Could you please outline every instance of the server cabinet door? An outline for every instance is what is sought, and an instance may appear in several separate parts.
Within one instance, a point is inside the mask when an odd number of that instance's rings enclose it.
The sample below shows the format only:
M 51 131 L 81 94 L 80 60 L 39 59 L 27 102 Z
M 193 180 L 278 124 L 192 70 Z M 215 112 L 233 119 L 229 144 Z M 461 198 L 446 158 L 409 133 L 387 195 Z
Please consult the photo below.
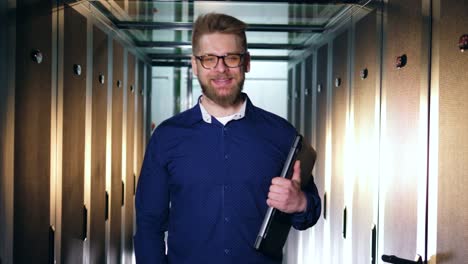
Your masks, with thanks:
M 296 130 L 300 132 L 302 123 L 301 116 L 301 101 L 302 77 L 302 63 L 299 63 L 295 65 L 294 70 L 294 85 L 292 97 L 293 111 L 293 124 L 296 128 Z
M 287 103 L 287 118 L 289 122 L 292 122 L 293 120 L 293 78 L 293 68 L 289 68 L 291 69 L 288 69 L 288 84 Z
M 105 263 L 105 232 L 106 210 L 106 136 L 107 120 L 108 54 L 108 39 L 106 34 L 101 30 L 93 25 L 93 63 L 92 86 L 92 105 L 91 109 L 92 113 L 91 132 L 91 168 L 90 191 L 91 210 L 90 211 L 90 237 L 89 241 L 90 245 L 90 263 Z
M 144 125 L 144 89 L 145 79 L 144 81 L 145 73 L 145 66 L 144 62 L 138 61 L 138 93 L 136 94 L 137 98 L 137 103 L 136 126 L 136 133 L 135 140 L 136 148 L 135 146 L 136 152 L 136 169 L 135 167 L 137 177 L 139 176 L 143 159 L 144 151 L 145 147 L 144 142 L 144 138 L 145 138 L 143 129 Z M 138 179 L 135 181 L 138 182 Z
M 378 59 L 380 52 L 376 12 L 374 11 L 366 16 L 356 23 L 355 28 L 354 60 L 352 73 L 353 87 L 352 91 L 353 127 L 352 149 L 347 157 L 352 165 L 352 185 L 345 186 L 352 191 L 352 239 L 352 263 L 377 263 L 375 251 L 372 251 L 372 246 L 376 247 L 376 241 L 372 239 L 372 227 L 377 224 L 378 170 L 380 98 L 380 92 Z M 375 262 L 370 262 L 372 257 Z
M 122 185 L 122 166 L 123 120 L 122 122 L 123 116 L 123 67 L 124 63 L 123 56 L 123 46 L 117 41 L 113 39 L 113 65 L 112 69 L 113 73 L 112 92 L 112 119 L 111 136 L 112 140 L 111 147 L 111 176 L 110 205 L 110 216 L 109 253 L 108 258 L 110 263 L 121 263 L 122 219 L 123 194 Z
M 152 87 L 152 79 L 153 81 L 152 74 L 152 66 L 150 65 L 145 65 L 146 70 L 145 89 L 145 95 L 144 95 L 146 107 L 145 112 L 145 117 L 146 115 L 145 122 L 145 148 L 151 137 L 152 129 L 152 119 L 151 110 L 153 106 L 152 105 L 152 92 L 153 94 Z
M 468 252 L 465 245 L 468 237 L 468 216 L 466 208 L 468 201 L 468 193 L 466 189 L 468 178 L 466 167 L 468 163 L 468 123 L 466 119 L 468 111 L 467 103 L 468 99 L 468 84 L 467 79 L 468 51 L 461 52 L 460 46 L 465 49 L 468 42 L 468 1 L 463 0 L 434 1 L 434 18 L 433 73 L 433 88 L 431 104 L 431 124 L 435 124 L 431 132 L 431 153 L 433 157 L 431 165 L 437 164 L 431 171 L 430 183 L 438 183 L 438 193 L 435 187 L 429 197 L 438 197 L 437 216 L 431 213 L 437 208 L 431 203 L 429 209 L 429 221 L 436 222 L 437 229 L 429 228 L 430 260 L 449 264 L 466 263 L 468 258 Z
M 134 214 L 135 175 L 134 164 L 134 142 L 135 128 L 134 124 L 135 116 L 135 59 L 134 55 L 128 53 L 127 58 L 127 91 L 126 98 L 127 105 L 126 112 L 126 155 L 125 188 L 125 195 L 124 220 L 125 218 L 124 227 L 124 247 L 125 263 L 130 263 L 133 249 L 133 242 L 134 228 L 133 224 Z
M 327 99 L 329 94 L 327 82 L 328 78 L 328 45 L 326 44 L 317 50 L 317 76 L 316 91 L 315 91 L 317 99 L 316 112 L 317 119 L 316 124 L 316 143 L 315 148 L 317 152 L 317 161 L 316 161 L 314 178 L 319 194 L 323 201 L 322 212 L 323 218 L 316 223 L 315 228 L 315 244 L 313 257 L 317 260 L 317 263 L 328 263 L 324 256 L 328 255 L 324 253 L 329 245 L 324 236 L 325 220 L 327 217 L 327 197 L 325 187 L 326 169 L 326 159 L 327 147 L 326 147 L 329 115 Z M 318 241 L 323 241 L 322 243 Z
M 333 83 L 331 91 L 331 136 L 332 140 L 331 145 L 331 166 L 330 205 L 330 225 L 331 259 L 330 263 L 343 263 L 344 241 L 346 237 L 346 215 L 347 211 L 345 208 L 345 182 L 347 171 L 345 167 L 347 121 L 349 113 L 349 105 L 348 62 L 349 58 L 348 47 L 348 36 L 349 32 L 345 31 L 335 38 L 333 42 L 333 52 L 332 77 Z
M 422 40 L 429 31 L 423 31 L 422 1 L 414 1 L 394 0 L 387 3 L 383 30 L 385 42 L 383 52 L 382 97 L 380 171 L 379 234 L 379 256 L 392 255 L 409 260 L 414 260 L 417 254 L 423 255 L 425 250 L 425 197 L 427 169 L 427 135 L 428 123 L 427 119 L 428 111 L 427 101 L 428 87 L 427 77 L 428 67 L 428 57 L 427 48 Z
M 13 231 L 11 227 L 13 226 L 13 203 L 14 177 L 13 173 L 14 153 L 13 149 L 14 143 L 14 86 L 12 81 L 14 78 L 14 63 L 15 55 L 13 51 L 15 42 L 10 29 L 16 24 L 12 17 L 8 16 L 9 10 L 7 1 L 1 1 L 0 4 L 0 155 L 2 158 L 0 160 L 0 241 L 4 241 L 0 247 L 0 262 L 9 263 L 13 262 L 12 256 L 13 248 L 12 242 L 13 240 Z
M 313 135 L 312 134 L 313 128 L 312 130 L 313 120 L 313 110 L 315 107 L 313 104 L 313 95 L 312 91 L 314 71 L 313 66 L 313 55 L 309 55 L 305 60 L 304 71 L 304 86 L 301 93 L 303 94 L 304 102 L 304 123 L 303 127 L 304 131 L 303 134 L 305 138 L 306 138 L 308 142 L 312 142 Z
M 62 139 L 62 193 L 61 206 L 62 210 L 61 227 L 61 263 L 83 262 L 83 241 L 86 236 L 83 217 L 84 179 L 85 155 L 85 122 L 86 100 L 86 59 L 87 23 L 86 18 L 70 7 L 64 5 L 63 16 L 63 68 L 58 72 L 63 72 L 63 84 L 59 88 L 59 97 L 62 97 Z
M 53 234 L 50 239 L 50 212 L 51 138 L 52 60 L 52 2 L 36 0 L 17 0 L 16 5 L 17 16 L 16 33 L 16 71 L 14 156 L 14 200 L 13 263 L 49 263 L 54 253 Z

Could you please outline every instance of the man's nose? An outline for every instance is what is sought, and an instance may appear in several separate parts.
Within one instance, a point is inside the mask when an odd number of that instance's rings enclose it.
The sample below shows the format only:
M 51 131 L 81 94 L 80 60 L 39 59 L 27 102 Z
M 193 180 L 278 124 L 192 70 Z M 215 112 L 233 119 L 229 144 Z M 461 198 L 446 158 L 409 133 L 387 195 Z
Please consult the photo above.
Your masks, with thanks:
M 215 68 L 216 71 L 221 72 L 225 72 L 227 68 L 226 64 L 225 66 L 224 58 L 219 58 L 218 62 Z

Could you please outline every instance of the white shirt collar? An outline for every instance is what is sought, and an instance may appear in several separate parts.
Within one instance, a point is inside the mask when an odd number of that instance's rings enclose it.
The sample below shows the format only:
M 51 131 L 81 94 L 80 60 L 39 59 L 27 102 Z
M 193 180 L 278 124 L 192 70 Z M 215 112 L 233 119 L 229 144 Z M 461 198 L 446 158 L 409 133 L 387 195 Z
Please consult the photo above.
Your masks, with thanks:
M 218 118 L 217 117 L 218 121 L 219 121 L 225 125 L 230 121 L 233 120 L 237 120 L 243 118 L 245 115 L 246 105 L 247 103 L 245 99 L 241 107 L 240 111 L 232 115 L 224 117 Z M 202 115 L 203 120 L 207 123 L 212 123 L 212 117 L 203 106 L 201 103 L 201 98 L 203 97 L 200 97 L 199 100 L 199 104 Z

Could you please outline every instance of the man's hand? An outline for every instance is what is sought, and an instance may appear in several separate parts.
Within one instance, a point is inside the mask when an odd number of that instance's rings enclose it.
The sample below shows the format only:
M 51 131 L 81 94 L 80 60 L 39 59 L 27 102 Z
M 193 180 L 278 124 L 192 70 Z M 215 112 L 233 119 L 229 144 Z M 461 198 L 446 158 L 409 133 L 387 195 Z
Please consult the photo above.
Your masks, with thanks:
M 268 205 L 286 213 L 293 213 L 304 212 L 307 207 L 307 201 L 305 195 L 301 189 L 301 176 L 300 161 L 296 161 L 294 165 L 293 171 L 293 175 L 292 179 L 288 179 L 280 177 L 276 177 L 272 179 L 272 183 L 269 190 L 267 202 Z

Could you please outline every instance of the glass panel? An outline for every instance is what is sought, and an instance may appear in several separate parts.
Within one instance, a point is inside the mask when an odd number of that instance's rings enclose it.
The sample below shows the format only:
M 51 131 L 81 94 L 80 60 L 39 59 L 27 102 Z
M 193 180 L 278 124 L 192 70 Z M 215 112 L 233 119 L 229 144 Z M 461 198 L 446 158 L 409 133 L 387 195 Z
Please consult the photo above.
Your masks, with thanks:
M 249 24 L 271 24 L 294 25 L 324 25 L 339 12 L 349 7 L 351 4 L 316 4 L 279 2 L 259 1 L 193 1 L 189 2 L 173 1 L 109 1 L 91 0 L 87 2 L 99 3 L 105 6 L 114 16 L 118 17 L 120 21 L 136 21 L 143 22 L 147 21 L 160 22 L 193 22 L 196 17 L 200 14 L 214 11 L 234 15 Z M 284 14 L 290 14 L 286 18 Z
M 368 8 L 370 1 L 358 0 L 353 1 L 345 0 L 346 4 L 333 3 L 325 4 L 289 3 L 294 1 L 276 1 L 272 2 L 264 1 L 172 1 L 91 0 L 83 2 L 89 4 L 108 18 L 134 42 L 135 46 L 155 59 L 180 60 L 180 57 L 174 58 L 159 58 L 161 54 L 191 54 L 191 29 L 193 20 L 201 14 L 212 12 L 225 13 L 236 17 L 246 22 L 249 26 L 247 33 L 250 53 L 254 55 L 270 56 L 287 55 L 290 51 L 303 49 L 306 44 L 310 45 L 311 40 L 317 39 L 321 33 L 333 27 L 335 23 L 353 15 L 357 9 Z M 285 51 L 282 55 L 279 50 Z M 256 51 L 261 49 L 266 51 Z

